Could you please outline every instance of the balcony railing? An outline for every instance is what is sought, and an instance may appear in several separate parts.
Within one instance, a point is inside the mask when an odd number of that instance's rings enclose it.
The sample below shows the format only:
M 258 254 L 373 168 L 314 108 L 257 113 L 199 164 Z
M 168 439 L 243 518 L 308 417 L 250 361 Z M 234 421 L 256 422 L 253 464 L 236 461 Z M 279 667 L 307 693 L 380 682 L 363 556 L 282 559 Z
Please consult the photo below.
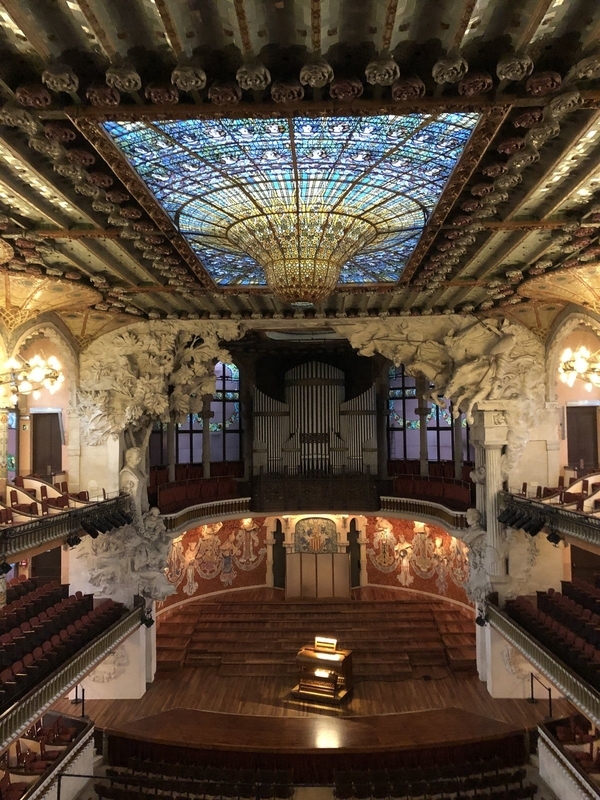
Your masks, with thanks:
M 7 747 L 10 742 L 20 735 L 43 713 L 64 694 L 72 689 L 90 671 L 133 632 L 141 625 L 143 607 L 136 607 L 73 657 L 63 664 L 52 674 L 41 682 L 0 716 L 0 751 Z
M 56 761 L 51 770 L 43 779 L 33 784 L 20 800 L 37 800 L 44 797 L 48 800 L 52 796 L 59 797 L 58 789 L 59 775 L 63 778 L 61 785 L 65 786 L 64 776 L 76 779 L 72 774 L 74 764 L 87 747 L 93 747 L 94 722 L 90 721 L 82 733 L 78 734 L 76 743 L 61 757 Z M 62 792 L 63 797 L 67 794 L 73 797 L 73 789 L 78 786 L 70 783 L 66 786 L 72 791 Z M 77 784 L 87 783 L 87 778 L 80 778 Z
M 558 532 L 580 540 L 600 547 L 600 519 L 583 513 L 560 508 L 553 504 L 544 503 L 538 500 L 531 499 L 501 491 L 500 496 L 501 505 L 505 507 L 509 505 L 516 508 L 520 508 L 545 519 L 547 525 Z
M 250 514 L 250 506 L 251 498 L 245 497 L 214 501 L 189 507 L 180 511 L 163 517 L 167 531 L 172 532 L 190 527 L 190 523 L 204 524 L 209 521 L 217 519 L 245 516 Z
M 590 776 L 585 773 L 577 763 L 561 746 L 559 742 L 545 725 L 541 724 L 538 728 L 539 740 L 538 748 L 540 776 L 545 780 L 553 791 L 564 788 L 565 782 L 570 784 L 568 790 L 574 796 L 596 798 L 600 797 L 600 787 L 591 780 Z M 560 781 L 560 786 L 553 785 L 557 770 L 553 764 L 547 764 L 548 761 L 555 761 L 563 777 Z
M 487 605 L 488 622 L 569 700 L 596 725 L 600 725 L 600 694 L 542 645 L 537 642 L 523 629 L 503 612 L 494 605 Z
M 50 543 L 58 539 L 65 538 L 78 531 L 82 520 L 91 520 L 105 512 L 110 512 L 116 509 L 128 510 L 130 501 L 130 497 L 125 495 L 101 501 L 84 508 L 75 508 L 63 513 L 41 516 L 28 522 L 14 525 L 0 529 L 0 554 L 9 560 L 15 560 L 16 556 L 27 551 Z
M 465 512 L 454 511 L 434 502 L 409 498 L 395 497 L 380 497 L 381 510 L 406 515 L 412 519 L 416 518 L 434 522 L 440 522 L 450 529 L 463 530 L 467 527 L 466 516 Z

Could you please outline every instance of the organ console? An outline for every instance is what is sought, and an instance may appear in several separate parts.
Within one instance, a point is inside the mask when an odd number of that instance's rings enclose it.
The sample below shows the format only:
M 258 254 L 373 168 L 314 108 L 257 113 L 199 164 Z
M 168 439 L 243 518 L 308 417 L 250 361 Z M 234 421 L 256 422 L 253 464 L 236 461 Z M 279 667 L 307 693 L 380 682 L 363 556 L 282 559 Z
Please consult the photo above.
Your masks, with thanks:
M 348 650 L 337 649 L 337 640 L 323 637 L 315 637 L 314 645 L 306 645 L 297 653 L 297 663 L 299 671 L 299 681 L 292 691 L 292 696 L 307 701 L 332 703 L 339 704 L 349 697 L 353 689 L 352 668 L 352 651 Z

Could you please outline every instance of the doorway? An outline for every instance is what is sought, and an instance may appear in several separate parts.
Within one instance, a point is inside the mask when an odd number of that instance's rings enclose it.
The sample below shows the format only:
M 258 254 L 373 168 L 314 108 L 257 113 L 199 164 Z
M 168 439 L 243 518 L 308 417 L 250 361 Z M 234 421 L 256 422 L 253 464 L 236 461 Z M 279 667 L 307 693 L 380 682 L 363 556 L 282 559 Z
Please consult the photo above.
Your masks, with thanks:
M 62 471 L 62 446 L 63 442 L 61 413 L 52 412 L 50 413 L 37 413 L 31 414 L 32 434 L 32 473 L 51 481 L 52 475 Z
M 273 544 L 273 584 L 275 588 L 285 589 L 286 571 L 286 557 L 284 543 L 284 534 L 282 528 L 281 521 L 277 519 L 276 528 L 273 534 L 274 543 Z
M 356 519 L 351 519 L 348 535 L 350 560 L 350 570 L 351 588 L 355 588 L 360 587 L 360 571 L 361 567 L 360 558 L 360 546 L 358 541 L 359 535 L 356 524 Z
M 568 406 L 566 410 L 567 414 L 567 428 L 568 466 L 577 469 L 591 470 L 596 468 L 598 464 L 598 427 L 597 418 L 598 408 L 594 406 Z

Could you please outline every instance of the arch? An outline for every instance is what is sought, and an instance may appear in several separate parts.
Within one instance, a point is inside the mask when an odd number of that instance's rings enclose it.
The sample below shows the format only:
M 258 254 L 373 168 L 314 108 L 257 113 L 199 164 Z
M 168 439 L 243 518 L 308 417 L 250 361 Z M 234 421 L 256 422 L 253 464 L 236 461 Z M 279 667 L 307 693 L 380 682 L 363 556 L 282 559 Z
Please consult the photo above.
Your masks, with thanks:
M 557 397 L 556 386 L 560 353 L 560 343 L 568 335 L 579 329 L 586 329 L 592 331 L 600 338 L 600 315 L 591 312 L 574 305 L 570 305 L 563 310 L 555 320 L 549 331 L 546 342 L 546 398 L 548 402 L 555 402 Z

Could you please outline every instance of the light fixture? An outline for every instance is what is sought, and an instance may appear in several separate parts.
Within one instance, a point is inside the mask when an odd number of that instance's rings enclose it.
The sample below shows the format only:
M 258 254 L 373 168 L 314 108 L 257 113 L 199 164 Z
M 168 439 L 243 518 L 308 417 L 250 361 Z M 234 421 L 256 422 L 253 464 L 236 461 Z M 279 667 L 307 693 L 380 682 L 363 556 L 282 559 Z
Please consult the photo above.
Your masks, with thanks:
M 559 545 L 562 540 L 561 536 L 555 531 L 551 531 L 547 536 L 547 541 L 556 547 Z
M 561 355 L 558 370 L 560 380 L 565 383 L 570 387 L 574 386 L 576 380 L 580 380 L 584 382 L 586 391 L 591 392 L 594 387 L 600 387 L 600 350 L 592 354 L 589 349 L 584 346 L 580 346 L 575 352 L 570 348 L 565 349 Z
M 154 620 L 150 614 L 149 613 L 145 613 L 142 619 L 142 623 L 145 627 L 150 628 L 154 625 Z
M 47 389 L 52 395 L 57 390 L 65 379 L 59 362 L 53 355 L 46 359 L 37 353 L 28 362 L 20 356 L 10 358 L 4 365 L 3 371 L 0 372 L 0 404 L 9 403 L 16 406 L 19 395 L 32 395 L 34 399 L 38 399 L 42 389 Z
M 82 540 L 81 539 L 77 534 L 72 534 L 66 539 L 66 544 L 71 548 L 75 547 L 80 544 Z
M 12 567 L 6 560 L 3 560 L 0 564 L 0 572 L 3 576 L 7 574 L 11 571 Z
M 489 619 L 487 615 L 480 612 L 477 616 L 475 620 L 475 622 L 478 626 L 483 627 L 488 623 Z

